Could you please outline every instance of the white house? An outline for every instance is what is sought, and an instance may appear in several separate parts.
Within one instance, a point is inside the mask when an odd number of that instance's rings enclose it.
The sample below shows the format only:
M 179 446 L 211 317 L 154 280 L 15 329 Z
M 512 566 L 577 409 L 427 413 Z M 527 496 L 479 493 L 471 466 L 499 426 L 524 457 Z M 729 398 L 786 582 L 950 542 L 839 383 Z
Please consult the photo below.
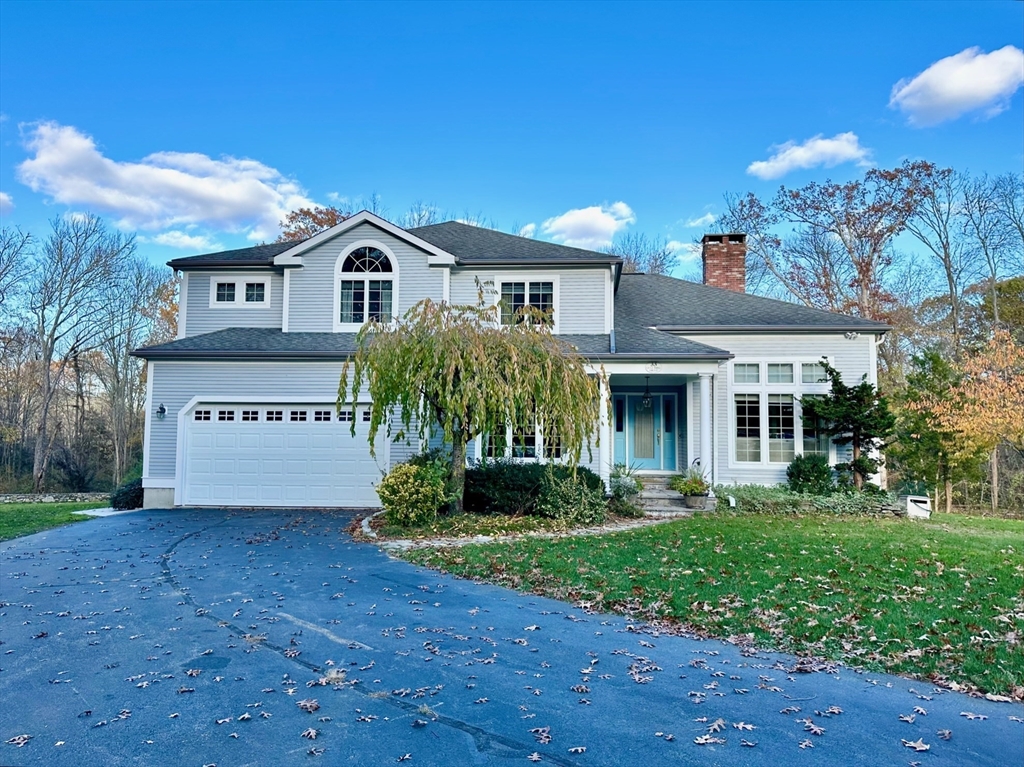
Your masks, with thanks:
M 886 325 L 744 293 L 745 235 L 708 235 L 703 239 L 704 285 L 656 275 L 623 273 L 621 258 L 451 222 L 404 230 L 366 211 L 304 242 L 271 244 L 174 260 L 168 264 L 183 273 L 177 340 L 135 351 L 148 365 L 143 485 L 146 507 L 231 506 L 378 507 L 374 486 L 384 472 L 422 447 L 380 436 L 374 460 L 367 443 L 368 401 L 338 413 L 335 403 L 342 364 L 354 348 L 355 333 L 366 319 L 398 316 L 422 299 L 475 304 L 479 282 L 493 285 L 493 293 L 513 308 L 528 304 L 553 312 L 553 329 L 609 375 L 603 393 L 611 417 L 594 426 L 598 442 L 590 467 L 606 479 L 615 464 L 631 465 L 644 474 L 674 473 L 696 464 L 718 483 L 778 483 L 794 454 L 836 451 L 825 437 L 802 426 L 798 398 L 826 391 L 817 362 L 824 356 L 851 381 L 876 381 L 876 347 Z M 527 461 L 551 458 L 537 433 L 509 435 L 508 449 Z M 483 440 L 473 440 L 468 455 L 480 459 Z

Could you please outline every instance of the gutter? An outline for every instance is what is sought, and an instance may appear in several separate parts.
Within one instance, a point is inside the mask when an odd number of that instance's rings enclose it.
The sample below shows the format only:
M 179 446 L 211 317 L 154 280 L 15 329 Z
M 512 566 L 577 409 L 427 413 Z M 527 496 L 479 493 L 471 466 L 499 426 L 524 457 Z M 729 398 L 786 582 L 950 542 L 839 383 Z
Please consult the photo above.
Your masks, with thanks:
M 129 352 L 130 356 L 151 360 L 174 360 L 179 361 L 233 359 L 270 360 L 278 359 L 287 360 L 313 359 L 322 360 L 348 360 L 355 351 L 296 351 L 224 350 L 148 350 L 144 348 Z
M 194 262 L 184 259 L 166 262 L 166 265 L 176 271 L 184 270 L 197 271 L 208 269 L 221 269 L 234 267 L 239 268 L 250 268 L 255 267 L 274 268 L 274 263 L 265 259 L 257 260 L 250 259 L 244 260 L 237 259 L 205 260 L 201 262 Z
M 809 333 L 830 332 L 843 332 L 852 331 L 866 333 L 885 333 L 892 330 L 891 326 L 881 323 L 869 325 L 859 325 L 837 324 L 815 326 L 803 325 L 718 325 L 712 326 L 656 325 L 651 327 L 656 330 L 666 332 L 697 334 L 703 333 L 715 334 L 743 332 L 747 333 L 799 332 Z
M 456 266 L 464 267 L 501 266 L 532 266 L 557 265 L 561 266 L 582 265 L 604 265 L 615 264 L 621 260 L 617 257 L 610 257 L 602 259 L 457 259 Z

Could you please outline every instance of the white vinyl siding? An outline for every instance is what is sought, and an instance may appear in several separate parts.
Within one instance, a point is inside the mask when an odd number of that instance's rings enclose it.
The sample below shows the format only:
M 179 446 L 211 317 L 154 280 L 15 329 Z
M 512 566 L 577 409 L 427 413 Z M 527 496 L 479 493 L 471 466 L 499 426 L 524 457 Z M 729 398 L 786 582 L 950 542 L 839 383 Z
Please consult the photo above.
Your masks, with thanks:
M 186 303 L 184 314 L 185 319 L 183 337 L 199 335 L 231 327 L 282 328 L 283 292 L 283 277 L 279 274 L 268 271 L 243 275 L 225 272 L 185 272 L 182 278 L 188 282 L 184 291 Z M 233 283 L 236 287 L 235 302 L 231 304 L 211 306 L 211 286 L 221 282 Z M 268 279 L 269 300 L 264 304 L 244 303 L 246 282 L 261 282 Z
M 443 300 L 443 267 L 429 267 L 426 253 L 368 223 L 364 223 L 302 254 L 303 267 L 291 269 L 288 332 L 333 332 L 335 328 L 334 302 L 336 266 L 338 258 L 347 247 L 359 241 L 374 240 L 386 246 L 399 262 L 393 289 L 399 300 L 395 312 L 399 317 L 419 301 L 428 297 L 435 301 Z

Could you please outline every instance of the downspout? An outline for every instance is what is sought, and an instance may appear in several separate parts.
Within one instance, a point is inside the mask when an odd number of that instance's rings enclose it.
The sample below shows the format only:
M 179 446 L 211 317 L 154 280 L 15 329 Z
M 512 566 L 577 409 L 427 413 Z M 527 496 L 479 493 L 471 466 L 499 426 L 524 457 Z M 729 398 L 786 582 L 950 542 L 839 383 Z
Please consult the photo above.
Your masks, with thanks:
M 611 355 L 616 353 L 616 339 L 615 330 L 616 329 L 612 328 L 609 335 L 610 351 Z

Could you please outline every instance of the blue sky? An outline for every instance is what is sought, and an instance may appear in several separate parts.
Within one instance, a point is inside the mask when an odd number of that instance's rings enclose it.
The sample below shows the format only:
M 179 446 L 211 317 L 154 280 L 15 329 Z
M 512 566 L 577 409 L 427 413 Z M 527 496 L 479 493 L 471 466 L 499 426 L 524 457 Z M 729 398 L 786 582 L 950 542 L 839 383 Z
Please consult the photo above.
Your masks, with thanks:
M 709 229 L 727 191 L 771 195 L 779 185 L 856 177 L 869 165 L 892 166 L 908 158 L 996 174 L 1024 167 L 1024 2 L 688 3 L 41 3 L 4 0 L 0 4 L 0 196 L 2 223 L 41 233 L 52 216 L 90 210 L 140 235 L 140 249 L 155 261 L 272 238 L 283 211 L 300 204 L 364 200 L 375 193 L 395 221 L 417 200 L 457 215 L 481 215 L 505 230 L 532 226 L 534 236 L 595 248 L 619 232 L 638 231 L 684 244 Z

